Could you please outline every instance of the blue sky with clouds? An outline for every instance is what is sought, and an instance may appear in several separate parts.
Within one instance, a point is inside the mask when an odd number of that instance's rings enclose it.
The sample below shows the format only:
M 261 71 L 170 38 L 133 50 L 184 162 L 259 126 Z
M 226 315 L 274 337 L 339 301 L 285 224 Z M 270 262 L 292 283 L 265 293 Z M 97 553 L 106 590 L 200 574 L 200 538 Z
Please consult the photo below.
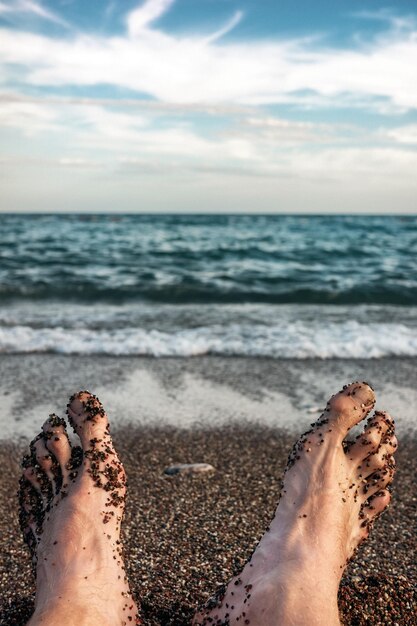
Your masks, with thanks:
M 0 0 L 0 111 L 1 211 L 103 211 L 414 212 L 417 207 L 417 13 L 416 0 L 402 0 L 390 5 L 376 0 L 362 1 L 166 0 L 84 2 L 77 0 Z

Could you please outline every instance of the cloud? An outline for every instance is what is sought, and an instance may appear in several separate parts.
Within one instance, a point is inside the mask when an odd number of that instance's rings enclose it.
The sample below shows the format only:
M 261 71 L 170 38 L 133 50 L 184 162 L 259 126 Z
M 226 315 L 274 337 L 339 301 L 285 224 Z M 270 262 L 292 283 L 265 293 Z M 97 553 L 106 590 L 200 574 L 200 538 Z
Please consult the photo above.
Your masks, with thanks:
M 257 138 L 261 137 L 265 140 L 272 142 L 277 142 L 296 145 L 301 143 L 318 144 L 336 143 L 341 141 L 345 141 L 348 136 L 351 143 L 360 130 L 351 125 L 316 123 L 290 120 L 278 117 L 258 115 L 246 118 L 242 124 L 248 130 L 256 133 Z
M 323 48 L 309 40 L 218 41 L 221 37 L 237 24 L 242 14 L 236 14 L 226 26 L 210 36 L 185 36 L 168 34 L 154 28 L 154 21 L 172 6 L 174 0 L 150 0 L 127 15 L 127 34 L 120 37 L 76 34 L 67 40 L 5 29 L 0 32 L 0 59 L 6 72 L 10 64 L 20 66 L 25 74 L 24 82 L 33 86 L 94 86 L 105 84 L 146 94 L 161 102 L 174 104 L 205 105 L 233 104 L 256 106 L 286 102 L 313 107 L 328 101 L 334 106 L 345 106 L 355 100 L 359 106 L 375 107 L 375 101 L 402 110 L 417 108 L 417 30 L 412 28 L 390 31 L 353 49 Z
M 204 104 L 192 103 L 188 104 L 163 102 L 140 97 L 136 98 L 108 98 L 96 97 L 56 96 L 45 95 L 39 96 L 29 95 L 12 91 L 0 92 L 0 103 L 18 103 L 22 102 L 41 103 L 48 105 L 101 106 L 116 109 L 135 109 L 167 115 L 171 115 L 176 116 L 180 114 L 189 115 L 187 114 L 200 113 L 209 116 L 233 116 L 250 115 L 253 111 L 253 107 L 230 104 Z
M 146 0 L 144 4 L 128 14 L 127 23 L 128 33 L 130 37 L 136 37 L 142 33 L 151 24 L 163 15 L 174 4 L 175 0 Z
M 113 139 L 126 142 L 132 142 L 137 140 L 138 130 L 148 126 L 149 122 L 145 117 L 136 113 L 124 113 L 117 111 L 111 111 L 101 106 L 87 106 L 81 105 L 73 113 L 75 120 L 79 122 L 82 128 L 92 128 L 97 136 L 104 140 Z
M 3 103 L 0 109 L 0 126 L 19 129 L 25 136 L 32 136 L 40 132 L 55 130 L 59 129 L 57 112 L 51 107 L 39 103 L 25 102 L 9 102 Z
M 146 189 L 148 205 L 165 210 L 164 201 L 176 198 L 177 208 L 192 205 L 198 195 L 208 209 L 211 200 L 221 207 L 223 196 L 236 199 L 235 209 L 255 201 L 256 206 L 274 208 L 276 199 L 285 197 L 289 208 L 317 193 L 316 209 L 339 202 L 339 193 L 364 205 L 373 195 L 393 207 L 403 199 L 409 208 L 415 186 L 417 128 L 414 123 L 370 130 L 359 114 L 365 108 L 381 115 L 402 112 L 417 108 L 417 28 L 413 22 L 387 22 L 385 33 L 351 48 L 326 48 L 320 39 L 291 39 L 247 40 L 226 37 L 244 16 L 238 12 L 211 34 L 167 33 L 156 22 L 174 5 L 174 0 L 148 0 L 125 17 L 126 31 L 117 36 L 67 30 L 59 37 L 15 28 L 0 29 L 0 74 L 7 90 L 0 97 L 0 126 L 6 129 L 2 150 L 10 202 L 19 196 L 16 180 L 29 198 L 46 198 L 52 184 L 55 206 L 61 192 L 58 183 L 62 181 L 72 202 L 72 188 L 81 197 L 85 191 L 86 208 L 100 201 L 109 205 L 121 195 L 131 204 Z M 0 14 L 11 10 L 59 24 L 61 17 L 28 0 L 6 4 L 0 0 Z M 326 107 L 354 110 L 358 124 L 315 123 L 309 111 L 318 109 L 324 117 Z M 93 87 L 104 84 L 111 97 L 80 97 L 74 87 Z M 276 114 L 270 104 L 292 107 L 291 115 Z M 62 87 L 74 96 L 51 95 L 50 87 Z M 139 195 L 128 198 L 130 191 L 140 187 Z M 110 14 L 114 7 L 112 1 L 106 5 Z M 112 185 L 113 195 L 103 192 Z
M 79 113 L 82 117 L 81 129 L 74 138 L 77 146 L 105 154 L 116 154 L 121 151 L 127 154 L 144 156 L 155 155 L 162 161 L 167 158 L 175 157 L 180 163 L 185 160 L 219 162 L 225 163 L 229 160 L 236 161 L 250 161 L 255 162 L 261 158 L 257 144 L 249 137 L 213 135 L 209 138 L 204 137 L 187 124 L 166 125 L 162 128 L 141 123 L 137 124 L 136 116 L 122 115 L 101 111 L 93 111 L 89 109 Z
M 8 4 L 0 2 L 0 15 L 3 14 L 29 14 L 34 15 L 44 20 L 57 24 L 66 28 L 71 28 L 71 25 L 65 20 L 55 13 L 44 7 L 39 3 L 32 0 L 17 0 Z
M 392 30 L 402 31 L 404 30 L 410 30 L 410 28 L 415 28 L 416 23 L 414 16 L 410 15 L 406 16 L 402 16 L 395 13 L 392 9 L 385 7 L 381 7 L 380 9 L 374 10 L 368 10 L 356 11 L 350 14 L 362 20 L 364 19 L 372 21 L 376 21 L 388 24 Z
M 108 164 L 144 162 L 150 160 L 161 168 L 182 171 L 219 172 L 228 175 L 232 171 L 254 176 L 301 176 L 332 179 L 341 179 L 362 174 L 380 176 L 382 171 L 386 177 L 396 170 L 398 163 L 400 177 L 402 167 L 406 173 L 416 165 L 416 155 L 407 148 L 399 148 L 397 143 L 412 144 L 417 135 L 416 127 L 412 125 L 370 132 L 352 125 L 315 123 L 285 119 L 253 110 L 249 116 L 246 109 L 239 110 L 239 116 L 230 118 L 219 115 L 219 123 L 207 133 L 203 131 L 204 125 L 201 115 L 194 124 L 187 116 L 172 118 L 164 111 L 110 108 L 106 100 L 103 104 L 81 100 L 34 101 L 10 97 L 0 105 L 0 126 L 18 129 L 26 136 L 38 135 L 41 141 L 48 140 L 50 152 L 58 149 L 60 158 L 72 163 L 74 158 L 80 163 L 91 159 Z
M 58 160 L 58 164 L 63 167 L 74 168 L 79 168 L 85 171 L 88 168 L 97 168 L 102 167 L 103 164 L 95 160 L 87 159 L 80 157 L 63 157 Z
M 393 128 L 386 131 L 382 131 L 381 134 L 387 138 L 392 140 L 401 144 L 413 145 L 417 145 L 417 124 L 411 124 L 399 127 Z
M 241 20 L 243 16 L 243 11 L 237 11 L 227 23 L 217 31 L 206 37 L 205 42 L 207 44 L 213 43 L 217 41 L 233 30 L 237 26 Z
M 412 125 L 375 133 L 365 133 L 359 128 L 337 124 L 319 124 L 282 119 L 253 112 L 251 117 L 244 116 L 234 125 L 222 126 L 203 137 L 199 124 L 195 126 L 189 121 L 171 123 L 168 117 L 161 126 L 160 119 L 130 110 L 122 111 L 91 104 L 63 105 L 56 108 L 36 102 L 4 102 L 0 110 L 0 126 L 19 128 L 24 135 L 38 136 L 49 143 L 50 160 L 56 152 L 56 161 L 62 167 L 83 170 L 110 170 L 143 177 L 165 173 L 189 176 L 193 173 L 225 180 L 231 176 L 270 178 L 278 177 L 314 181 L 318 184 L 349 183 L 355 186 L 359 180 L 367 181 L 378 180 L 385 185 L 391 180 L 408 184 L 414 179 L 417 166 L 417 152 L 398 146 L 398 141 L 409 144 L 416 135 L 416 128 Z M 381 140 L 392 145 L 372 145 Z M 54 143 L 47 139 L 53 131 Z M 36 159 L 31 159 L 32 167 L 36 167 Z M 31 143 L 31 149 L 36 150 L 36 143 Z
M 260 158 L 257 146 L 252 137 L 214 133 L 209 138 L 205 137 L 189 122 L 176 120 L 173 124 L 167 119 L 161 127 L 159 118 L 155 119 L 153 113 L 146 115 L 133 110 L 121 111 L 90 103 L 86 105 L 81 103 L 76 106 L 63 103 L 57 107 L 41 102 L 5 100 L 0 107 L 0 126 L 19 129 L 24 135 L 45 135 L 46 131 L 53 131 L 57 140 L 66 145 L 67 149 L 99 154 L 107 159 L 117 159 L 121 150 L 129 154 L 146 156 L 153 155 L 157 156 L 162 160 L 173 157 L 178 159 L 207 160 L 211 162 L 233 160 L 241 161 L 248 160 L 256 161 Z
M 328 180 L 332 179 L 336 182 L 349 181 L 354 185 L 361 179 L 370 183 L 374 180 L 399 183 L 406 181 L 413 181 L 413 186 L 415 186 L 412 173 L 417 167 L 417 154 L 410 151 L 392 148 L 376 147 L 352 147 L 341 149 L 327 149 L 315 154 L 308 150 L 299 151 L 292 154 L 286 166 L 299 176 L 308 177 L 318 182 L 324 178 Z

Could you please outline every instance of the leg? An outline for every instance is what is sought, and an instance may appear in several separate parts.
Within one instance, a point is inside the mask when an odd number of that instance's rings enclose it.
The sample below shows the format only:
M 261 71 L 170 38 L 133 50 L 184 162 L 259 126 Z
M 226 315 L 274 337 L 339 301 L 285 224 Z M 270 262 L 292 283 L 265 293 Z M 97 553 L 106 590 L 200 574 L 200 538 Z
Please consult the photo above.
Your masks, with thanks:
M 81 447 L 71 448 L 65 427 L 65 421 L 53 415 L 46 421 L 41 432 L 31 444 L 30 453 L 23 461 L 24 472 L 20 482 L 21 524 L 25 538 L 31 550 L 36 571 L 36 589 L 35 611 L 28 625 L 62 626 L 118 626 L 138 623 L 137 608 L 131 596 L 124 569 L 120 538 L 120 526 L 123 514 L 126 486 L 125 473 L 112 444 L 107 417 L 98 399 L 87 392 L 80 392 L 71 398 L 67 411 L 70 422 L 81 441 Z
M 234 577 L 194 618 L 193 626 L 245 624 L 259 626 L 340 626 L 337 603 L 337 592 L 344 569 L 358 546 L 368 535 L 372 524 L 389 503 L 390 495 L 386 488 L 392 479 L 394 470 L 393 454 L 397 446 L 392 419 L 385 413 L 377 413 L 370 419 L 364 432 L 352 445 L 343 441 L 351 428 L 362 420 L 374 406 L 375 399 L 372 389 L 366 384 L 353 383 L 331 398 L 323 415 L 295 445 L 289 459 L 284 478 L 280 501 L 273 521 L 240 575 Z

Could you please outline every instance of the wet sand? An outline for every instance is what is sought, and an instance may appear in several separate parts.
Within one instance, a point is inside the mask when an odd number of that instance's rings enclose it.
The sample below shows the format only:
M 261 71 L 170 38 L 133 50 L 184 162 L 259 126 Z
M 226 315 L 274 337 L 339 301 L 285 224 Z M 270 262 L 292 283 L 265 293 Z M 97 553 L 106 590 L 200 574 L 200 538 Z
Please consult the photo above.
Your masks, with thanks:
M 141 602 L 145 625 L 187 625 L 196 607 L 203 602 L 245 562 L 270 521 L 276 505 L 280 478 L 295 435 L 281 429 L 249 425 L 198 429 L 161 428 L 140 426 L 117 428 L 113 437 L 128 472 L 129 488 L 124 532 L 127 566 L 135 596 Z M 379 521 L 370 538 L 350 565 L 343 582 L 339 600 L 344 624 L 352 626 L 373 625 L 412 626 L 416 609 L 415 518 L 416 511 L 415 484 L 417 451 L 415 441 L 404 436 L 397 457 L 398 472 L 395 479 L 393 504 Z M 24 625 L 32 610 L 34 585 L 28 553 L 20 537 L 15 493 L 19 471 L 17 460 L 21 453 L 21 443 L 2 442 L 0 446 L 0 551 L 3 558 L 0 573 L 0 625 Z M 166 477 L 163 473 L 164 467 L 181 462 L 208 462 L 216 468 L 215 473 Z
M 30 438 L 50 412 L 61 414 L 71 392 L 86 388 L 97 394 L 105 406 L 113 425 L 132 423 L 143 426 L 218 427 L 227 424 L 252 423 L 290 429 L 297 436 L 318 416 L 332 393 L 336 393 L 345 383 L 357 380 L 367 380 L 377 392 L 377 408 L 387 410 L 396 418 L 399 435 L 410 432 L 417 435 L 417 359 L 408 358 L 323 360 L 315 359 L 304 360 L 226 357 L 162 358 L 100 356 L 73 356 L 42 354 L 14 355 L 0 353 L 0 439 L 25 437 Z

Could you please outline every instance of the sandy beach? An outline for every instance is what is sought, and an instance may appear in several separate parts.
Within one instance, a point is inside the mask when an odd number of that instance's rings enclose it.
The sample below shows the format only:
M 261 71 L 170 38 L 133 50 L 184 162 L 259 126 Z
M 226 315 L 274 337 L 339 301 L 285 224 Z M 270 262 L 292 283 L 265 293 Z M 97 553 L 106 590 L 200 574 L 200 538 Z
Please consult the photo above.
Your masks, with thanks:
M 282 472 L 294 438 L 316 415 L 325 398 L 344 382 L 363 377 L 376 387 L 379 408 L 388 408 L 397 419 L 400 443 L 392 504 L 348 568 L 341 589 L 339 603 L 344 625 L 412 626 L 416 607 L 415 524 L 416 504 L 414 480 L 416 468 L 415 412 L 417 383 L 417 367 L 414 359 L 384 359 L 372 361 L 284 361 L 265 359 L 200 358 L 192 359 L 155 359 L 1 355 L 0 360 L 0 422 L 2 437 L 0 448 L 0 491 L 1 495 L 0 548 L 2 558 L 0 574 L 0 624 L 9 626 L 25 624 L 33 606 L 34 583 L 27 551 L 20 537 L 16 499 L 19 459 L 28 436 L 33 435 L 51 410 L 62 413 L 69 392 L 85 386 L 100 395 L 112 418 L 114 439 L 128 473 L 129 491 L 124 529 L 127 564 L 135 596 L 141 602 L 145 625 L 188 625 L 196 606 L 206 600 L 248 558 L 275 511 Z M 163 472 L 168 465 L 185 462 L 210 462 L 217 470 L 210 474 L 167 477 Z

